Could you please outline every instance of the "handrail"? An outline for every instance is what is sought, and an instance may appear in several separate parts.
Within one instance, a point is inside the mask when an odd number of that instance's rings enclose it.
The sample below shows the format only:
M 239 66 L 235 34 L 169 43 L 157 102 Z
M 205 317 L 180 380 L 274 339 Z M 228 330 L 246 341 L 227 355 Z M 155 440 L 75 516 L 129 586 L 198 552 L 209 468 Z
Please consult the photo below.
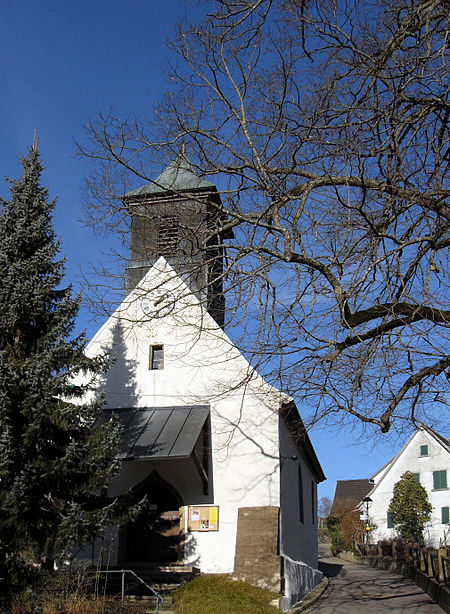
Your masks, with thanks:
M 119 573 L 122 575 L 121 588 L 121 599 L 122 603 L 124 602 L 125 590 L 125 574 L 130 573 L 153 594 L 156 598 L 156 613 L 158 614 L 159 610 L 159 606 L 163 604 L 164 599 L 160 593 L 153 588 L 131 569 L 122 569 L 120 570 L 98 570 L 94 573 L 112 574 L 110 573 Z

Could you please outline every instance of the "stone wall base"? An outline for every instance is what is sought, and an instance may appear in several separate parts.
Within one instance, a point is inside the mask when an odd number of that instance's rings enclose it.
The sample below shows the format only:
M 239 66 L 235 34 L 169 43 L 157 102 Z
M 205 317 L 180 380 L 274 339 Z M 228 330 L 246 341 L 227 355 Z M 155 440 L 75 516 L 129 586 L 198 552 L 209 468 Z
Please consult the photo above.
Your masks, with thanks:
M 274 506 L 240 508 L 238 512 L 238 520 L 234 568 L 233 577 L 253 585 L 271 590 L 278 593 L 283 593 L 279 603 L 281 609 L 286 610 L 299 601 L 321 582 L 323 574 L 319 571 L 300 561 L 295 561 L 286 556 L 280 556 L 278 539 L 279 521 L 279 508 Z
M 274 506 L 266 506 L 262 507 L 251 507 L 239 508 L 234 569 L 233 576 L 250 584 L 278 592 L 280 592 L 281 578 L 281 558 L 278 553 L 278 524 L 279 508 Z
M 317 586 L 323 580 L 323 573 L 316 569 L 312 568 L 308 565 L 299 561 L 295 561 L 286 556 L 284 558 L 284 572 L 285 586 L 284 595 L 280 600 L 279 605 L 280 609 L 284 611 L 288 609 L 297 602 L 301 600 Z

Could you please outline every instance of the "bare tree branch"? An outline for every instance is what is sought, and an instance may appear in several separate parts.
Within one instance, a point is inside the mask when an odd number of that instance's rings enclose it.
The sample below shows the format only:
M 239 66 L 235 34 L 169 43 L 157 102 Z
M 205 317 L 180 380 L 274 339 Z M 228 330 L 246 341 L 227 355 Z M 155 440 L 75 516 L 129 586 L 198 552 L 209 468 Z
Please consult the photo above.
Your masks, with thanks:
M 111 110 L 88 124 L 88 140 L 79 150 L 93 161 L 94 171 L 88 182 L 88 213 L 95 228 L 128 234 L 129 218 L 120 195 L 155 178 L 176 156 L 183 142 L 197 173 L 217 183 L 227 214 L 223 227 L 234 232 L 234 239 L 216 247 L 227 251 L 225 270 L 218 274 L 225 285 L 229 333 L 267 378 L 286 389 L 310 410 L 310 421 L 346 422 L 348 416 L 384 431 L 420 420 L 433 426 L 446 425 L 439 407 L 448 400 L 449 294 L 449 169 L 450 161 L 448 51 L 449 13 L 447 0 L 363 0 L 354 4 L 333 0 L 218 0 L 208 3 L 204 24 L 182 24 L 170 46 L 172 55 L 167 77 L 172 85 L 150 120 L 118 119 Z

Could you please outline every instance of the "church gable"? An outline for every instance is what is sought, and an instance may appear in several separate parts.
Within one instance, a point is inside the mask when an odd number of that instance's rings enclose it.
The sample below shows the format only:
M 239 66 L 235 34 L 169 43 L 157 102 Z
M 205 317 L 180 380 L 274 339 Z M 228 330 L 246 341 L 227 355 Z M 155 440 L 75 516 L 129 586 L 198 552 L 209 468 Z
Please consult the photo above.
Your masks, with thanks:
M 206 403 L 214 396 L 219 397 L 242 388 L 268 401 L 274 408 L 278 408 L 281 400 L 280 393 L 265 382 L 254 370 L 165 259 L 161 257 L 90 342 L 87 349 L 88 354 L 93 355 L 105 350 L 111 353 L 114 362 L 106 376 L 99 384 L 106 394 L 108 407 L 159 406 Z

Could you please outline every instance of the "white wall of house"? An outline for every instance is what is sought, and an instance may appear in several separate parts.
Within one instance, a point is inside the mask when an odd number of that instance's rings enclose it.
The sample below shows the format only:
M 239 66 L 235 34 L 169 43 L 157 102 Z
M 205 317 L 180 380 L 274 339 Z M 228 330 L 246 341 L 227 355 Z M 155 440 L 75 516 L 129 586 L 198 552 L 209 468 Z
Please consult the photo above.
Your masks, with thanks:
M 387 512 L 393 493 L 394 486 L 406 471 L 419 474 L 420 482 L 427 492 L 430 502 L 433 507 L 432 517 L 425 529 L 424 536 L 427 544 L 437 546 L 445 540 L 450 545 L 450 525 L 442 523 L 442 508 L 450 507 L 450 455 L 449 448 L 429 431 L 424 428 L 419 428 L 413 435 L 401 451 L 384 467 L 373 476 L 375 487 L 368 495 L 373 501 L 369 511 L 370 522 L 375 524 L 376 528 L 371 532 L 371 541 L 387 538 L 392 538 L 396 533 L 394 529 L 387 527 Z M 434 489 L 433 473 L 445 470 L 447 487 L 442 489 Z M 428 454 L 421 454 L 421 446 L 428 446 Z
M 186 505 L 210 503 L 219 506 L 219 532 L 195 532 L 190 535 L 191 558 L 203 572 L 229 572 L 233 570 L 238 508 L 249 506 L 280 506 L 278 432 L 278 411 L 283 395 L 263 381 L 252 369 L 225 334 L 199 304 L 164 259 L 160 259 L 112 317 L 103 326 L 88 345 L 87 353 L 92 356 L 108 349 L 115 357 L 115 362 L 98 386 L 106 396 L 108 408 L 159 407 L 209 404 L 211 409 L 212 467 L 210 496 L 203 495 L 200 477 L 189 460 L 149 461 L 124 462 L 123 469 L 112 487 L 112 494 L 120 493 L 142 480 L 157 466 L 162 477 L 177 489 Z M 159 286 L 172 292 L 178 299 L 171 313 L 161 318 L 150 318 L 141 311 L 141 299 L 148 290 Z M 164 345 L 164 369 L 149 370 L 149 347 L 158 344 Z M 310 503 L 304 503 L 309 511 Z

